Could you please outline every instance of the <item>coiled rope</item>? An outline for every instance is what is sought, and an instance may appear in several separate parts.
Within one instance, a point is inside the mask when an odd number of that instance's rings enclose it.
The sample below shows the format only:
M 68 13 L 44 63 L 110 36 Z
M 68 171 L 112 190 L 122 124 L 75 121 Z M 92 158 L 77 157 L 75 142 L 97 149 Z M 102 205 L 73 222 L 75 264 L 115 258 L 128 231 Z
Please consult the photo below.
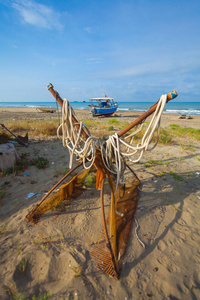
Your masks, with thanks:
M 71 117 L 75 114 L 69 102 L 65 99 L 63 100 L 62 117 L 62 124 L 58 127 L 57 132 L 58 137 L 63 140 L 63 146 L 69 148 L 70 158 L 69 168 L 72 168 L 74 153 L 76 156 L 78 161 L 83 160 L 83 166 L 87 169 L 91 167 L 94 161 L 97 147 L 101 148 L 102 159 L 105 166 L 116 178 L 116 186 L 115 193 L 119 184 L 124 184 L 124 174 L 126 166 L 125 160 L 128 159 L 132 162 L 136 163 L 140 160 L 144 152 L 152 150 L 157 145 L 159 138 L 159 133 L 161 116 L 167 100 L 167 95 L 162 95 L 159 100 L 155 111 L 140 143 L 134 146 L 120 138 L 117 133 L 108 137 L 106 141 L 101 142 L 99 138 L 91 135 L 86 139 L 82 138 L 81 132 L 83 128 L 89 132 L 87 128 L 82 122 L 74 124 Z M 155 143 L 152 147 L 149 147 L 156 129 L 157 129 L 157 139 Z M 143 126 L 128 136 L 124 139 L 132 138 Z M 135 159 L 132 158 L 139 152 L 139 156 Z M 62 127 L 62 138 L 59 134 Z M 86 162 L 89 162 L 89 166 L 86 166 Z
M 58 127 L 57 131 L 57 135 L 61 140 L 62 138 L 63 145 L 63 146 L 68 148 L 70 154 L 70 158 L 69 167 L 72 168 L 73 162 L 73 158 L 74 154 L 76 155 L 77 159 L 77 161 L 83 160 L 83 165 L 85 169 L 89 169 L 92 165 L 94 161 L 96 153 L 96 147 L 99 142 L 99 138 L 98 138 L 94 136 L 90 135 L 88 139 L 86 140 L 81 136 L 81 132 L 84 126 L 82 122 L 74 124 L 72 120 L 72 115 L 76 116 L 69 102 L 65 99 L 63 99 L 62 118 L 62 122 L 60 126 Z M 90 162 L 89 166 L 86 166 L 86 162 Z M 60 131 L 62 128 L 62 137 L 60 135 Z
M 157 144 L 159 139 L 160 125 L 161 116 L 167 100 L 167 95 L 162 95 L 158 103 L 155 111 L 148 126 L 140 143 L 133 147 L 130 143 L 126 143 L 123 139 L 119 138 L 117 133 L 109 137 L 107 141 L 103 142 L 101 149 L 103 161 L 105 166 L 111 173 L 115 174 L 117 178 L 116 181 L 116 189 L 119 184 L 124 184 L 124 173 L 126 165 L 125 162 L 126 157 L 130 161 L 135 163 L 139 161 L 143 155 L 144 151 L 149 151 L 153 149 Z M 149 146 L 153 138 L 154 133 L 157 128 L 157 139 L 154 145 L 150 148 Z M 142 128 L 142 126 L 132 134 L 126 137 L 126 139 L 139 132 Z M 140 152 L 139 156 L 136 160 L 131 158 Z M 126 151 L 122 151 L 122 148 L 125 148 Z

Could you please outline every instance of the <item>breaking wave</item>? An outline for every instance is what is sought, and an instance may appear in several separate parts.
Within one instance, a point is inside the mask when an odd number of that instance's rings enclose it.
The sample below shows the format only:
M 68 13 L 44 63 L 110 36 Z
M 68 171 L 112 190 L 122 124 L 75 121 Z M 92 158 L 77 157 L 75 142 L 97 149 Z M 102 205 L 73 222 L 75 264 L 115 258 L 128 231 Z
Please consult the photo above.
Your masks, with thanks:
M 162 113 L 176 114 L 180 114 L 193 115 L 200 115 L 200 110 L 198 109 L 167 109 Z

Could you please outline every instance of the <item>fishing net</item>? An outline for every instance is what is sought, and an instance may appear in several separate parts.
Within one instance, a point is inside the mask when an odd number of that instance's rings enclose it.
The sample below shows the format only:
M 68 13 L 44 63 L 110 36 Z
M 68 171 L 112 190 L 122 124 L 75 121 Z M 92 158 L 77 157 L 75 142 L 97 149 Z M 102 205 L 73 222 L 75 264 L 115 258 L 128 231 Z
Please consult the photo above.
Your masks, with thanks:
M 82 122 L 78 122 L 74 112 L 69 103 L 65 98 L 63 101 L 50 83 L 47 87 L 62 107 L 62 122 L 58 129 L 57 134 L 62 140 L 63 146 L 68 148 L 70 155 L 70 160 L 69 165 L 72 169 L 74 159 L 79 164 L 60 180 L 25 218 L 35 224 L 44 213 L 53 207 L 57 207 L 66 199 L 70 201 L 81 193 L 84 180 L 91 170 L 95 167 L 96 171 L 96 189 L 100 191 L 102 222 L 103 226 L 98 241 L 93 247 L 91 253 L 91 257 L 96 261 L 97 266 L 100 270 L 118 280 L 123 260 L 129 240 L 135 213 L 138 201 L 140 181 L 134 172 L 127 163 L 127 160 L 134 162 L 138 162 L 141 158 L 144 152 L 153 149 L 158 141 L 161 114 L 167 101 L 169 101 L 169 95 L 163 95 L 155 105 L 136 122 L 127 128 L 103 140 L 90 134 L 89 130 Z M 109 212 L 106 216 L 104 208 L 104 184 L 106 179 L 108 183 L 110 191 L 111 199 Z M 152 117 L 139 143 L 134 144 L 134 136 L 142 129 L 142 125 L 145 119 L 153 113 Z M 50 195 L 75 169 L 83 164 L 83 169 L 76 174 L 73 178 L 63 185 L 52 195 Z M 153 135 L 157 131 L 157 139 L 152 147 Z M 177 96 L 176 91 L 170 94 L 171 99 Z M 125 135 L 133 126 L 135 130 Z M 140 127 L 135 127 L 136 123 Z

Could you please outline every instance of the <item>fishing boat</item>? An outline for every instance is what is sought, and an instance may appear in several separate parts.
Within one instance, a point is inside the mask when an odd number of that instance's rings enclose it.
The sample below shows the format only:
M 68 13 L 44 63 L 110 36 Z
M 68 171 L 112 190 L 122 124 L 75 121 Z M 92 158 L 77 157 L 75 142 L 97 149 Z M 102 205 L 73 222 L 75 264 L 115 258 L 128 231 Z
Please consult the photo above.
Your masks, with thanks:
M 106 116 L 111 115 L 117 110 L 118 106 L 117 102 L 116 101 L 115 103 L 113 98 L 105 97 L 103 98 L 91 98 L 90 101 L 91 105 L 90 103 L 89 107 L 94 117 L 97 116 Z
M 92 245 L 90 253 L 90 257 L 96 262 L 98 269 L 117 280 L 119 279 L 121 269 L 124 265 L 123 260 L 128 245 L 134 218 L 138 229 L 138 224 L 134 216 L 137 208 L 138 201 L 141 182 L 133 170 L 128 164 L 128 160 L 135 163 L 139 161 L 146 150 L 153 149 L 157 143 L 152 147 L 148 148 L 152 140 L 153 135 L 159 125 L 163 110 L 166 103 L 175 98 L 178 94 L 174 90 L 168 94 L 162 95 L 157 102 L 141 115 L 127 126 L 116 133 L 104 139 L 90 135 L 89 131 L 83 122 L 79 122 L 76 117 L 70 104 L 62 99 L 54 88 L 52 84 L 48 83 L 47 88 L 51 93 L 62 108 L 63 112 L 63 117 L 61 125 L 58 129 L 58 135 L 61 128 L 63 136 L 59 136 L 63 140 L 63 145 L 69 149 L 70 159 L 70 169 L 72 166 L 74 155 L 76 155 L 76 166 L 72 169 L 60 179 L 26 216 L 27 221 L 37 224 L 40 218 L 47 211 L 52 208 L 60 207 L 67 199 L 68 206 L 74 198 L 80 195 L 83 191 L 84 180 L 89 176 L 96 178 L 96 189 L 100 191 L 100 198 L 102 221 L 102 228 L 97 242 Z M 127 133 L 134 128 L 134 133 L 139 132 L 136 126 L 144 122 L 153 113 L 150 123 L 154 122 L 154 126 L 149 127 L 148 125 L 140 142 L 137 141 L 135 145 L 131 143 L 133 134 L 129 134 L 130 142 L 127 141 Z M 110 210 L 105 210 L 104 197 L 105 193 L 110 196 Z M 136 234 L 139 241 L 145 249 L 147 247 L 138 237 L 136 228 Z M 104 193 L 105 184 L 106 179 L 108 183 L 106 191 Z M 101 103 L 108 99 L 97 98 Z M 74 171 L 76 172 L 73 177 L 69 179 Z M 82 169 L 77 172 L 78 168 Z M 62 186 L 58 187 L 63 182 Z
M 50 107 L 37 107 L 36 110 L 37 110 L 44 113 L 52 113 L 56 112 L 56 108 Z

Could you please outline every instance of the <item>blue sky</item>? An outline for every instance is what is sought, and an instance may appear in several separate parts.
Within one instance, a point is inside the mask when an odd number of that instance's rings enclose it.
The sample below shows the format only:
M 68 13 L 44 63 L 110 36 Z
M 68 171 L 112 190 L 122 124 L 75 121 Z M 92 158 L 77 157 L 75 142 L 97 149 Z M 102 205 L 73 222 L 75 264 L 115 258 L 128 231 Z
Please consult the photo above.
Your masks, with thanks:
M 179 94 L 178 101 L 200 101 L 200 0 L 194 0 L 110 0 L 56 0 L 0 0 L 0 101 L 53 101 L 51 94 L 46 89 L 46 83 L 51 82 L 62 97 L 72 101 L 87 100 L 92 97 L 97 97 L 107 95 L 114 98 L 118 101 L 154 101 L 164 94 L 175 88 Z

